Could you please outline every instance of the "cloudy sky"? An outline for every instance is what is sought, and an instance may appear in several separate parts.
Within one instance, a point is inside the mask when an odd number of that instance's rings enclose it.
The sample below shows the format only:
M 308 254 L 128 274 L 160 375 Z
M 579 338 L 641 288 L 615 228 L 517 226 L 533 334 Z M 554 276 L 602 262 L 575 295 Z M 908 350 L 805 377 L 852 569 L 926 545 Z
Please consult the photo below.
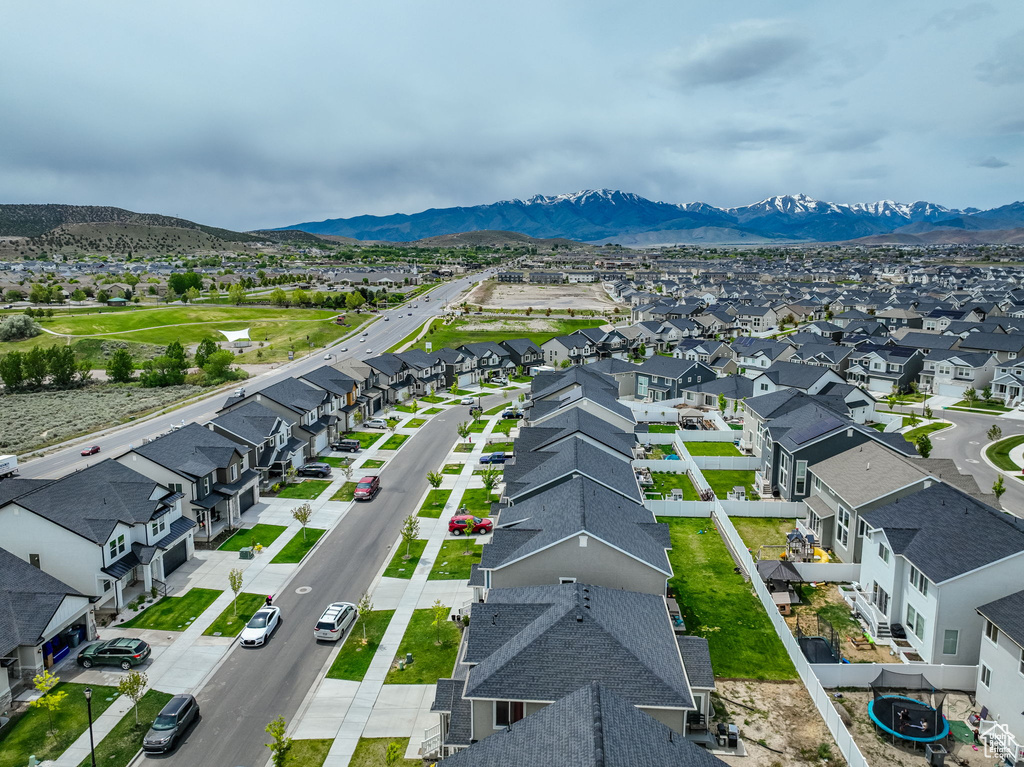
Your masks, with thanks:
M 579 0 L 498 2 L 453 0 L 240 2 L 228 1 L 84 2 L 8 3 L 0 56 L 0 202 L 54 202 L 118 206 L 237 229 L 279 226 L 325 218 L 404 212 L 608 186 L 671 202 L 703 201 L 720 206 L 744 205 L 774 194 L 798 193 L 838 202 L 923 199 L 953 207 L 992 207 L 1024 198 L 1024 1 L 912 2 L 908 0 L 745 2 Z

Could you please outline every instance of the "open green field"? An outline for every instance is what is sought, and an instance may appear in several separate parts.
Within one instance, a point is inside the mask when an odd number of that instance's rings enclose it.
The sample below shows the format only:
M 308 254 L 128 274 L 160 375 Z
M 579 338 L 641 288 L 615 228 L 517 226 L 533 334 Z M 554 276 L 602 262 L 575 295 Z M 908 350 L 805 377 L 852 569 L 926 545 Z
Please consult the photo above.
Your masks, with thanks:
M 712 663 L 716 677 L 770 680 L 796 679 L 796 672 L 764 609 L 743 577 L 734 571 L 735 564 L 720 536 L 709 519 L 659 517 L 657 521 L 669 524 L 672 547 L 669 555 L 675 576 L 669 581 L 689 633 L 706 637 L 709 643 Z
M 747 547 L 753 553 L 755 561 L 758 549 L 764 545 L 786 545 L 786 533 L 795 529 L 795 519 L 767 518 L 730 517 L 730 518 Z
M 559 319 L 533 316 L 529 318 L 495 318 L 479 317 L 459 319 L 448 325 L 443 325 L 436 322 L 431 326 L 432 330 L 410 348 L 425 349 L 425 343 L 430 342 L 434 350 L 443 347 L 455 348 L 464 344 L 520 338 L 527 338 L 539 345 L 555 336 L 567 335 L 581 328 L 595 327 L 604 323 L 600 318 L 577 319 Z

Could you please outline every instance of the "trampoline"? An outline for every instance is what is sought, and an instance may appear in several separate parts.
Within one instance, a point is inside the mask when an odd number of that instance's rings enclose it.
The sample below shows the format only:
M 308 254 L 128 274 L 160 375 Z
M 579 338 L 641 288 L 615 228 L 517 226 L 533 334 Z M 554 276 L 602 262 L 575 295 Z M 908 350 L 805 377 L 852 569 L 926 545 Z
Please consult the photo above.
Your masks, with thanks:
M 840 636 L 838 632 L 831 623 L 819 616 L 813 616 L 809 619 L 805 616 L 798 616 L 794 633 L 801 651 L 811 664 L 835 664 L 844 662 L 841 651 Z M 810 625 L 805 629 L 806 623 Z
M 911 746 L 932 743 L 943 740 L 950 734 L 950 725 L 943 713 L 945 693 L 937 689 L 921 674 L 902 674 L 884 669 L 871 685 L 874 699 L 868 704 L 868 713 L 873 723 L 895 743 L 899 741 Z M 907 691 L 920 691 L 919 697 L 912 697 Z
M 820 636 L 803 636 L 798 641 L 799 645 L 804 655 L 811 664 L 831 664 L 840 663 L 841 659 L 839 654 L 825 638 Z

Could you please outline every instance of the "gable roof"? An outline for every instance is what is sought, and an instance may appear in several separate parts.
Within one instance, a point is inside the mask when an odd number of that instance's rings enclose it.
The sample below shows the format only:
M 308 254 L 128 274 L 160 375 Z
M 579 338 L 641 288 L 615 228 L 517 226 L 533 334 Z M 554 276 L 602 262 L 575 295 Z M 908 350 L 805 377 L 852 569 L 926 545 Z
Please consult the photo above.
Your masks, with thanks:
M 632 449 L 637 442 L 634 433 L 620 431 L 598 416 L 578 408 L 572 408 L 544 420 L 541 425 L 522 427 L 515 442 L 517 454 L 527 451 L 542 450 L 557 442 L 575 434 L 581 434 L 608 447 L 628 459 L 633 457 Z
M 209 422 L 254 445 L 259 445 L 278 430 L 282 422 L 290 426 L 291 424 L 283 419 L 276 413 L 260 403 L 253 400 L 235 409 L 221 414 Z
M 509 498 L 516 499 L 545 487 L 563 482 L 577 476 L 586 476 L 631 500 L 640 502 L 642 498 L 629 460 L 615 456 L 573 435 L 565 442 L 550 450 L 540 450 L 516 453 L 514 462 L 506 465 L 504 473 L 505 483 L 505 493 Z
M 303 414 L 313 411 L 327 399 L 327 393 L 296 378 L 286 378 L 259 391 L 255 396 L 267 398 L 299 414 Z
M 916 462 L 874 442 L 866 442 L 810 466 L 810 471 L 849 504 L 856 507 L 916 482 L 922 481 L 931 475 L 926 468 Z
M 134 447 L 133 451 L 162 466 L 178 473 L 195 478 L 206 476 L 218 469 L 227 467 L 235 455 L 242 455 L 246 448 L 222 435 L 196 423 L 190 423 L 180 429 L 161 436 L 147 444 Z M 130 452 L 118 460 L 130 461 Z M 304 388 L 313 388 L 303 384 Z
M 759 375 L 754 377 L 755 381 L 762 376 L 772 381 L 775 385 L 805 390 L 812 386 L 823 377 L 837 375 L 832 371 L 820 366 L 808 365 L 796 362 L 776 361 L 767 369 Z
M 34 646 L 44 639 L 43 633 L 66 596 L 83 596 L 79 592 L 52 576 L 0 547 L 0 655 L 6 655 L 19 645 Z
M 350 392 L 356 387 L 356 380 L 330 365 L 325 365 L 300 375 L 302 379 L 337 396 L 341 396 Z
M 1013 641 L 1024 649 L 1024 591 L 1019 591 L 1002 598 L 986 604 L 977 609 L 979 613 L 994 624 Z

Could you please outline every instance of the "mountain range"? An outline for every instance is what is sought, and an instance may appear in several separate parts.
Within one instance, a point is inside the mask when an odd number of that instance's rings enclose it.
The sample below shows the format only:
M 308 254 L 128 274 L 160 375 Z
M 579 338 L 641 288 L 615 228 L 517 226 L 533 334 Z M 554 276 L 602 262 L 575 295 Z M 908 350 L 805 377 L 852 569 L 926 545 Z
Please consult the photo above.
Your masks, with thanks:
M 975 241 L 1003 242 L 1020 236 L 1020 232 L 1001 234 L 1024 226 L 1024 201 L 988 210 L 952 209 L 928 202 L 900 203 L 892 201 L 847 204 L 818 201 L 802 194 L 775 196 L 744 207 L 720 208 L 701 202 L 678 204 L 653 201 L 629 192 L 605 189 L 549 196 L 537 195 L 525 200 L 515 199 L 484 205 L 427 210 L 417 213 L 330 219 L 281 227 L 278 231 L 299 230 L 318 235 L 337 235 L 362 240 L 405 242 L 469 231 L 504 230 L 539 238 L 562 238 L 600 244 L 612 242 L 635 246 L 693 243 L 722 244 L 745 243 L 836 242 L 872 237 L 872 242 L 885 241 L 885 235 L 895 235 L 893 242 L 942 242 L 942 232 L 950 232 L 950 241 L 964 242 L 964 231 L 986 232 Z

